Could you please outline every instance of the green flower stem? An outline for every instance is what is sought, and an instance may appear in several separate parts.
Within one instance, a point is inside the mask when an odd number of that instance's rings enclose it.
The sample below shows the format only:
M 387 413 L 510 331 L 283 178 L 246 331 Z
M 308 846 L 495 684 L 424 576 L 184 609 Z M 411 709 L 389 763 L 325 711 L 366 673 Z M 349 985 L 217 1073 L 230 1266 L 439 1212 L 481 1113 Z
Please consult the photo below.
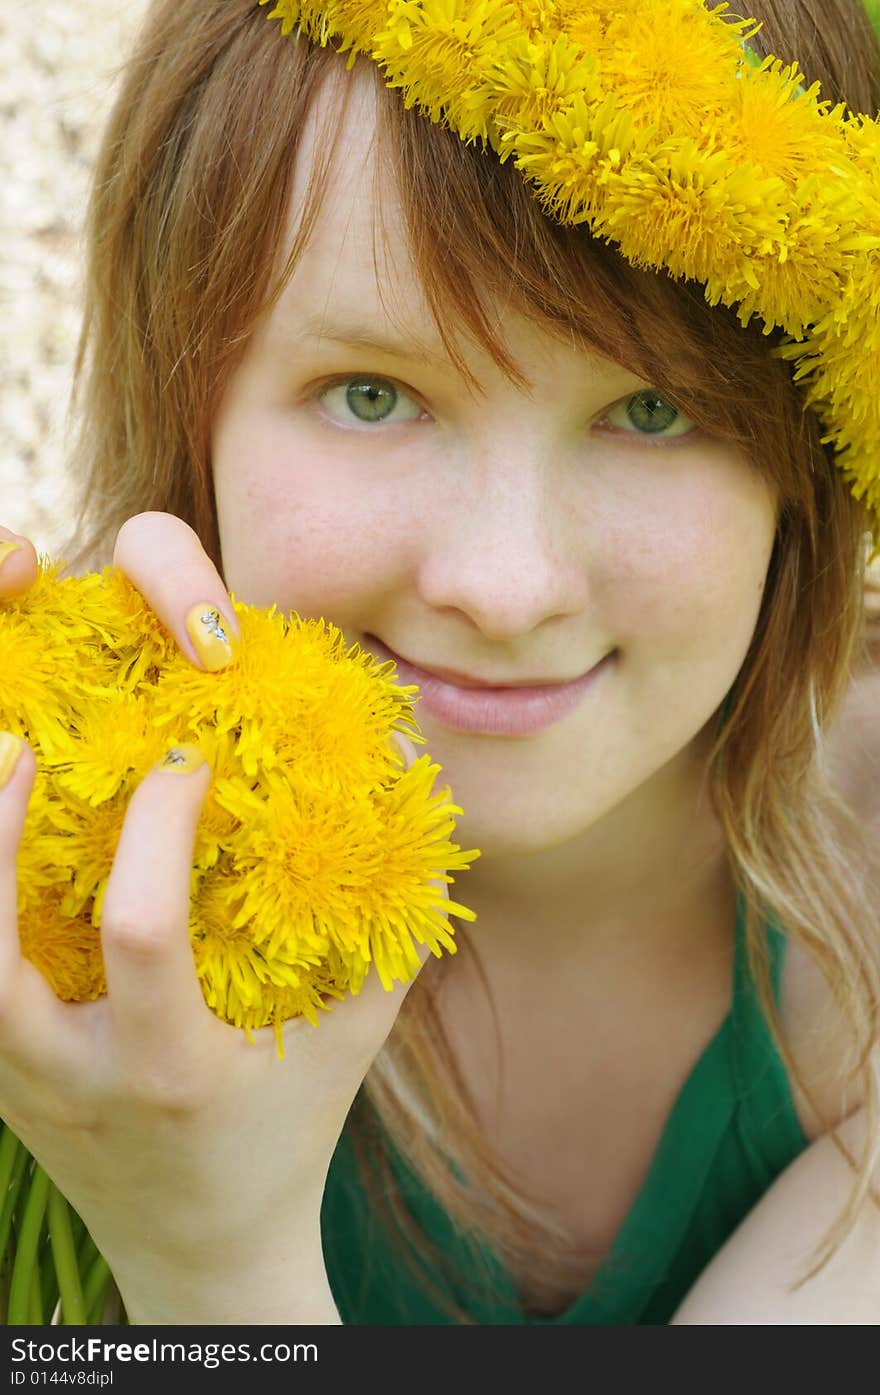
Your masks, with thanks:
M 75 1209 L 69 1205 L 69 1211 L 74 1244 L 78 1254 L 84 1242 L 85 1237 L 87 1233 L 81 1218 Z
M 3 1124 L 0 1139 L 0 1199 L 5 1199 L 12 1179 L 15 1161 L 22 1146 L 19 1139 L 7 1126 Z
M 0 1258 L 5 1255 L 11 1229 L 13 1217 L 17 1206 L 27 1167 L 31 1159 L 26 1149 L 20 1145 L 15 1158 L 12 1173 L 0 1211 Z
M 34 1262 L 34 1266 L 31 1274 L 29 1307 L 30 1315 L 28 1320 L 31 1324 L 40 1326 L 45 1325 L 45 1310 L 42 1291 L 43 1277 L 38 1257 Z
M 52 1324 L 59 1320 L 56 1316 L 60 1300 L 59 1287 L 51 1251 L 51 1245 L 48 1226 L 44 1223 L 38 1257 L 41 1279 L 41 1300 L 46 1322 Z
M 84 1276 L 88 1274 L 95 1258 L 99 1253 L 98 1248 L 88 1230 L 83 1227 L 82 1234 L 77 1253 L 77 1267 L 80 1275 Z
M 39 1282 L 38 1250 L 50 1183 L 48 1176 L 35 1161 L 30 1184 L 22 1214 L 19 1231 L 17 1249 L 12 1270 L 8 1316 L 8 1325 L 24 1325 L 34 1321 L 32 1315 L 32 1297 L 34 1281 Z M 38 1299 L 38 1304 L 42 1309 L 42 1302 Z
M 88 1325 L 101 1325 L 107 1293 L 112 1276 L 108 1264 L 101 1254 L 97 1253 L 86 1275 L 83 1286 L 84 1298 L 88 1316 Z
M 69 1207 L 67 1201 L 55 1186 L 50 1182 L 47 1205 L 48 1223 L 52 1255 L 61 1301 L 62 1325 L 87 1325 L 86 1307 L 78 1267 Z

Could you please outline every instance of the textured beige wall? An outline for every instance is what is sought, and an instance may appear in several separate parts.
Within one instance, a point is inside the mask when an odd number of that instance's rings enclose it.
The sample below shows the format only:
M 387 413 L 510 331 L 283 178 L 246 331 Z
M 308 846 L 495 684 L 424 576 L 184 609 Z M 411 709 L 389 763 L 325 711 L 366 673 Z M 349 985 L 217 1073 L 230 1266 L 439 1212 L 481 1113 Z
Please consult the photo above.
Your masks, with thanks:
M 66 498 L 63 430 L 78 329 L 80 242 L 88 179 L 103 116 L 113 95 L 113 71 L 122 58 L 128 37 L 146 8 L 143 0 L 44 0 L 38 5 L 9 2 L 0 8 L 0 520 L 12 529 L 29 535 L 38 547 L 52 553 L 69 527 L 70 505 Z

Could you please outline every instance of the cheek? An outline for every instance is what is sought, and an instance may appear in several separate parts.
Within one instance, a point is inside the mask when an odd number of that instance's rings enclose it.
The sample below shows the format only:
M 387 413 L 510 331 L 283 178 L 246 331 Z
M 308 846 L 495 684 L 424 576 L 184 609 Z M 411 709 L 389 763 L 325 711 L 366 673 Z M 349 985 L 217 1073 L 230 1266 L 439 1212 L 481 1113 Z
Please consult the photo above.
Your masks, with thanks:
M 656 490 L 643 500 L 634 526 L 631 512 L 608 533 L 608 550 L 603 554 L 610 613 L 621 647 L 663 654 L 673 664 L 678 657 L 693 662 L 699 656 L 714 667 L 719 661 L 733 667 L 732 679 L 746 653 L 758 618 L 775 531 L 775 509 L 763 485 L 741 469 L 729 476 L 690 478 L 665 491 Z
M 234 469 L 226 469 L 222 451 L 215 464 L 215 483 L 225 582 L 239 599 L 260 607 L 275 604 L 282 610 L 296 609 L 305 617 L 323 617 L 346 628 L 350 612 L 362 608 L 366 597 L 389 586 L 398 570 L 407 564 L 401 545 L 405 525 L 381 491 L 358 488 L 356 480 L 322 467 L 321 460 L 291 460 L 290 451 L 273 450 L 271 439 L 251 444 L 247 457 Z

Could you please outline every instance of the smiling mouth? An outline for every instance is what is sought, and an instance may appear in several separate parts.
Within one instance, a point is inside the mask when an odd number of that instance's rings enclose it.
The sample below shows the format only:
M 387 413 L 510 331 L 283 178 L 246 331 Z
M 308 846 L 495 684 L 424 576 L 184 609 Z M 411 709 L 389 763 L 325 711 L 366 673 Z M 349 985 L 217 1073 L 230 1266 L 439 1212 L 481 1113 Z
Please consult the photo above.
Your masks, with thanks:
M 604 673 L 612 668 L 618 655 L 618 649 L 611 650 L 596 664 L 576 679 L 539 685 L 530 682 L 504 685 L 482 684 L 456 673 L 456 679 L 467 678 L 468 686 L 414 665 L 376 639 L 365 637 L 364 643 L 382 663 L 396 665 L 396 681 L 419 695 L 411 700 L 419 704 L 419 717 L 426 716 L 448 731 L 481 738 L 533 738 L 564 719 L 584 702 L 591 701 L 589 695 L 595 686 L 602 686 Z M 453 674 L 452 670 L 439 670 L 444 675 Z
M 564 687 L 583 678 L 609 655 L 604 655 L 591 666 L 572 678 L 522 678 L 516 677 L 498 680 L 488 680 L 477 678 L 446 668 L 421 664 L 398 653 L 373 636 L 367 636 L 368 642 L 397 663 L 453 686 L 466 690 L 504 692 L 520 689 L 546 689 Z

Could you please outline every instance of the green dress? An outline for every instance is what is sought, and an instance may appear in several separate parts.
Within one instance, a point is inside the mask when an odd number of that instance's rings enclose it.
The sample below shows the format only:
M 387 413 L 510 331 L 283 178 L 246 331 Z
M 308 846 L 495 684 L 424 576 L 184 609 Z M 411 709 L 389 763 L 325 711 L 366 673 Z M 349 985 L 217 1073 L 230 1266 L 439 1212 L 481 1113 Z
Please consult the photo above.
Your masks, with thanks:
M 457 1271 L 450 1278 L 436 1265 L 426 1283 L 374 1213 L 366 1206 L 348 1133 L 344 1131 L 331 1163 L 322 1212 L 322 1233 L 329 1280 L 343 1323 L 357 1325 L 455 1324 L 436 1295 L 445 1294 L 464 1309 L 471 1321 L 481 1325 L 618 1325 L 667 1323 L 703 1269 L 776 1178 L 808 1144 L 795 1111 L 788 1078 L 759 1007 L 747 967 L 741 902 L 738 903 L 731 1007 L 724 1022 L 696 1062 L 671 1111 L 645 1181 L 619 1231 L 611 1251 L 589 1288 L 562 1314 L 550 1320 L 527 1317 L 519 1308 L 511 1279 L 494 1253 L 464 1236 L 397 1155 L 393 1158 L 399 1191 L 434 1243 Z M 785 948 L 785 937 L 771 920 L 767 930 L 777 1003 Z

